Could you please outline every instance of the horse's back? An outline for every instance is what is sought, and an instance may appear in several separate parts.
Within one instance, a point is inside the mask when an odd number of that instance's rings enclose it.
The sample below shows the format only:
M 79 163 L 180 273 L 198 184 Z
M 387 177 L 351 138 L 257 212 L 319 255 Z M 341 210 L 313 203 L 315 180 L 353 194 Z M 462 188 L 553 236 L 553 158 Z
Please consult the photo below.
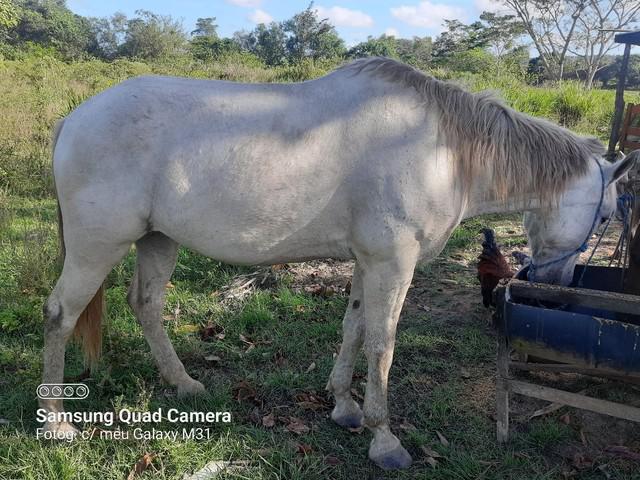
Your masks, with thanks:
M 56 180 L 63 205 L 72 197 L 129 213 L 138 235 L 140 229 L 156 229 L 208 255 L 232 262 L 263 263 L 284 260 L 289 254 L 297 258 L 350 255 L 347 238 L 351 233 L 354 206 L 373 203 L 380 177 L 394 177 L 393 168 L 403 169 L 401 161 L 391 162 L 399 143 L 423 136 L 425 110 L 417 109 L 411 92 L 363 76 L 355 79 L 338 72 L 317 80 L 295 84 L 251 84 L 166 77 L 142 77 L 129 80 L 90 99 L 67 118 L 54 159 Z

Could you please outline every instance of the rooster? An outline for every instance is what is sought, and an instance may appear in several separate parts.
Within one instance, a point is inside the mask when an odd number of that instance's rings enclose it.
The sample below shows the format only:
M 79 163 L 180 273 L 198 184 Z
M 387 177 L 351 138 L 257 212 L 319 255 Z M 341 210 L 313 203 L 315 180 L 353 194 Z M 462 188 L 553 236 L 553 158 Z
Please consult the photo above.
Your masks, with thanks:
M 492 229 L 484 228 L 482 232 L 484 236 L 483 248 L 482 253 L 478 256 L 479 261 L 477 266 L 478 274 L 478 279 L 480 283 L 484 306 L 487 307 L 494 305 L 492 292 L 502 279 L 511 278 L 514 273 L 507 263 L 495 241 L 495 235 Z

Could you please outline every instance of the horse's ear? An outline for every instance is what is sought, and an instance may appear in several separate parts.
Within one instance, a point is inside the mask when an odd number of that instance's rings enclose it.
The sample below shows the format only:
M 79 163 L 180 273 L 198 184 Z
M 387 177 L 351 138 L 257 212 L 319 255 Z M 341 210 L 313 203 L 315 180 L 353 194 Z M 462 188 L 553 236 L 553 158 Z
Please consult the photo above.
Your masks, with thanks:
M 622 160 L 620 160 L 609 166 L 607 170 L 608 180 L 608 184 L 610 184 L 618 181 L 627 174 L 630 169 L 633 168 L 640 159 L 640 150 L 636 150 L 626 156 L 623 156 Z

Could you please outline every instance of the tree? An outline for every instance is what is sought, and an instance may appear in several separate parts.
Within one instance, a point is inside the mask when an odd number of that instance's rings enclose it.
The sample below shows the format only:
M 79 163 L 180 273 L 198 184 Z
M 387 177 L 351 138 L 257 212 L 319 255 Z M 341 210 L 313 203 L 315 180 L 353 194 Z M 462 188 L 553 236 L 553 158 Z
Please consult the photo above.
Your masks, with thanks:
M 347 53 L 348 56 L 352 58 L 358 58 L 372 56 L 379 56 L 397 58 L 398 54 L 396 50 L 396 41 L 394 37 L 382 35 L 380 37 L 376 38 L 372 36 L 368 36 L 366 41 L 358 44 L 351 48 Z
M 226 55 L 236 52 L 240 52 L 240 48 L 232 39 L 226 38 L 221 39 L 216 37 L 200 36 L 196 36 L 190 43 L 190 50 L 194 58 L 204 61 L 212 60 L 216 60 Z
M 430 64 L 432 60 L 433 43 L 430 37 L 415 37 L 412 39 L 396 39 L 396 49 L 399 57 L 402 61 L 420 68 L 427 68 Z
M 122 12 L 117 12 L 109 18 L 89 18 L 93 34 L 93 42 L 89 48 L 89 53 L 101 58 L 110 60 L 115 58 L 119 54 L 121 46 L 124 42 L 127 29 L 127 17 Z
M 497 57 L 501 57 L 518 48 L 517 39 L 525 33 L 524 27 L 515 15 L 499 15 L 495 13 L 485 11 L 479 17 L 484 27 L 485 31 L 484 35 L 486 44 Z
M 287 55 L 286 44 L 287 36 L 283 29 L 282 24 L 277 22 L 271 22 L 268 26 L 264 24 L 259 24 L 252 32 L 242 31 L 238 31 L 233 34 L 233 42 L 237 45 L 239 49 L 252 53 L 262 60 L 267 65 L 272 66 L 281 65 L 287 62 Z
M 0 0 L 0 34 L 14 27 L 18 24 L 19 17 L 18 10 L 15 4 L 10 0 Z
M 128 20 L 126 30 L 124 43 L 119 48 L 120 52 L 126 56 L 147 59 L 156 59 L 181 52 L 186 45 L 186 37 L 180 21 L 174 19 L 170 16 L 158 15 L 146 10 L 137 10 L 135 18 Z
M 339 37 L 335 29 L 328 21 L 328 19 L 318 19 L 317 11 L 313 9 L 313 1 L 305 10 L 295 15 L 290 19 L 283 23 L 283 29 L 288 35 L 286 46 L 289 59 L 295 61 L 299 61 L 305 58 L 311 58 L 315 59 L 326 58 L 331 58 L 341 56 L 345 53 L 345 48 L 343 40 Z
M 233 33 L 232 40 L 240 49 L 244 51 L 253 52 L 255 45 L 255 36 L 251 35 L 254 33 L 246 30 L 241 30 Z
M 29 42 L 37 43 L 47 47 L 53 47 L 67 58 L 76 58 L 84 55 L 93 40 L 91 25 L 88 19 L 75 14 L 68 9 L 64 1 L 56 0 L 21 0 L 15 4 L 18 8 L 19 18 L 17 24 L 10 32 L 10 42 L 14 44 Z
M 614 61 L 596 72 L 594 79 L 594 81 L 600 81 L 603 87 L 609 87 L 611 81 L 617 83 L 622 63 L 622 56 L 617 56 Z M 640 55 L 630 55 L 626 81 L 626 85 L 630 88 L 640 88 Z
M 542 66 L 551 79 L 559 80 L 563 78 L 568 53 L 581 57 L 586 72 L 586 86 L 591 86 L 595 74 L 601 66 L 602 59 L 613 46 L 614 31 L 604 31 L 624 28 L 636 23 L 640 5 L 639 0 L 503 0 L 504 4 L 514 10 L 539 53 Z
M 615 30 L 622 29 L 637 22 L 640 10 L 640 1 L 636 0 L 632 2 L 627 0 L 591 0 L 578 19 L 574 41 L 570 44 L 569 51 L 581 59 L 586 76 L 585 82 L 586 88 L 591 88 L 596 73 L 603 65 L 603 59 L 615 46 L 614 40 Z
M 218 25 L 214 23 L 216 21 L 216 17 L 207 17 L 205 18 L 198 18 L 196 22 L 196 29 L 191 32 L 191 36 L 201 37 L 218 38 L 217 29 Z
M 268 26 L 261 24 L 258 25 L 252 34 L 254 37 L 253 42 L 254 46 L 253 51 L 265 64 L 272 66 L 284 64 L 287 58 L 286 43 L 286 34 L 283 29 L 281 24 L 272 21 Z
M 489 50 L 499 58 L 506 54 L 516 46 L 516 40 L 524 32 L 521 24 L 513 15 L 498 15 L 488 12 L 482 12 L 480 20 L 467 25 L 457 20 L 445 20 L 447 30 L 440 35 L 433 44 L 433 57 L 441 63 L 454 55 L 464 55 L 467 51 L 478 50 Z
M 346 51 L 343 40 L 339 37 L 333 26 L 325 19 L 319 20 L 311 2 L 306 10 L 295 15 L 290 19 L 281 23 L 273 22 L 268 25 L 260 24 L 251 32 L 241 31 L 234 33 L 233 40 L 242 50 L 253 53 L 263 60 L 267 65 L 278 65 L 286 63 L 296 63 L 305 58 L 320 59 L 340 57 L 344 55 Z

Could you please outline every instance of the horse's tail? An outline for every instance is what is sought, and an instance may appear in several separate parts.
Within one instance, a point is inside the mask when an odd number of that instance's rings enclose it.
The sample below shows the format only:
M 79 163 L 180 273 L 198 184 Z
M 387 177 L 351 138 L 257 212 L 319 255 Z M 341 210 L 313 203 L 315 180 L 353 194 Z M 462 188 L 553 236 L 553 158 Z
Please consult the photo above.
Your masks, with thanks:
M 93 368 L 97 363 L 101 355 L 102 337 L 102 320 L 104 309 L 104 283 L 103 283 L 77 320 L 74 331 L 74 337 L 81 343 L 86 364 Z M 59 248 L 60 256 L 60 264 L 63 265 L 66 251 L 64 237 L 63 219 L 59 201 L 57 204 L 58 218 Z M 55 124 L 52 141 L 53 149 L 54 150 L 65 120 L 61 119 Z
M 104 298 L 104 282 L 99 288 L 93 298 L 79 317 L 74 330 L 74 337 L 81 343 L 84 354 L 85 363 L 92 368 L 96 365 L 101 355 L 102 339 L 102 319 L 105 305 Z

